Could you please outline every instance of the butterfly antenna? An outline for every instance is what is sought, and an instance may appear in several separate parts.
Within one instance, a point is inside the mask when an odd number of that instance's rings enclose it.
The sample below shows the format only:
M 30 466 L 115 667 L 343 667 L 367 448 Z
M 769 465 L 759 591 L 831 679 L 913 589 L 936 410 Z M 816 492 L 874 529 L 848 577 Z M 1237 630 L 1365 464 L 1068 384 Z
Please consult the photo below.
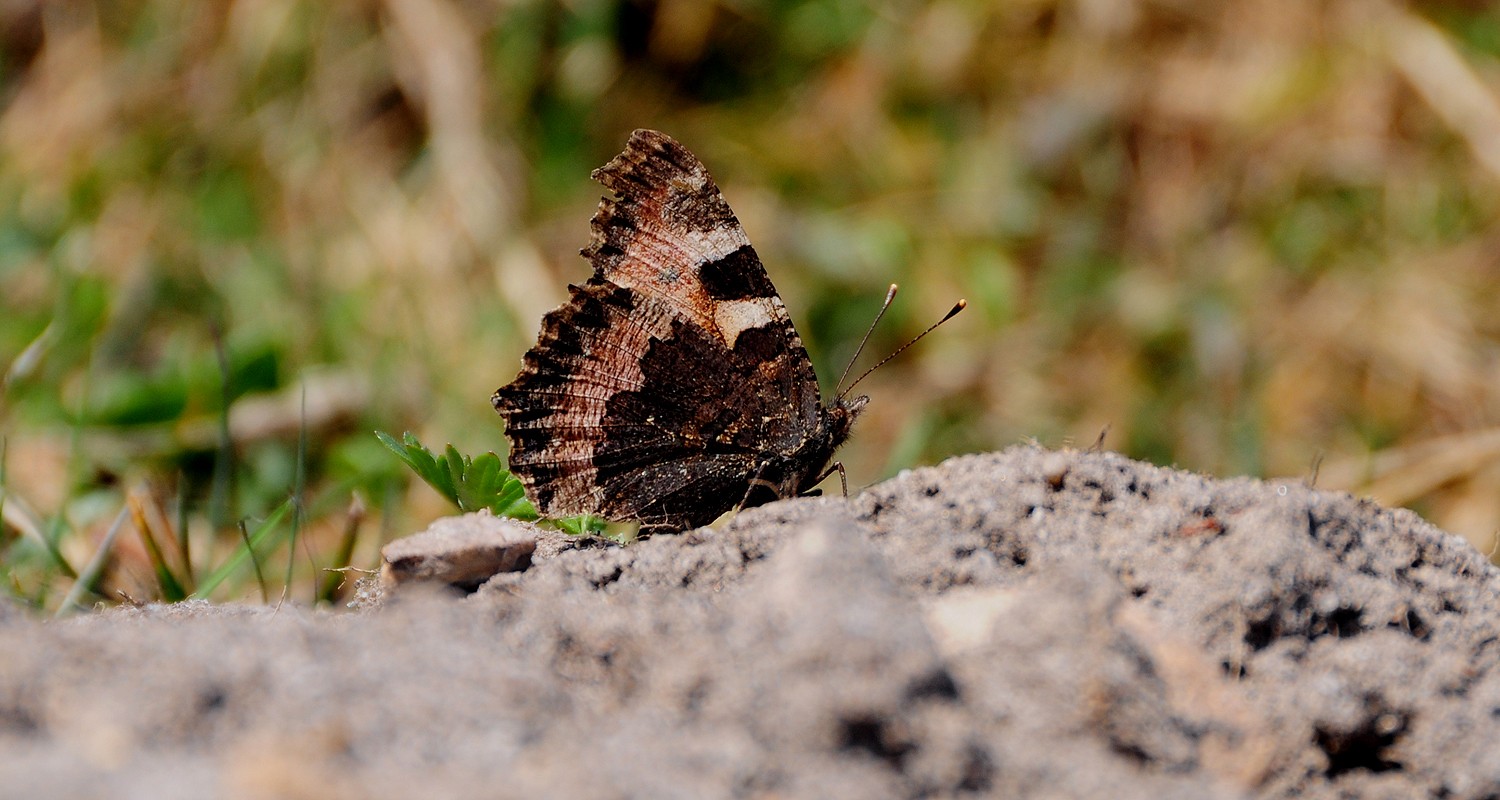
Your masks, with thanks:
M 896 357 L 963 310 L 966 306 L 966 300 L 960 299 L 942 318 L 912 339 L 900 347 L 860 375 L 841 393 L 836 393 L 836 398 L 841 399 L 863 380 L 876 370 Z M 891 293 L 894 294 L 894 285 Z
M 892 303 L 898 289 L 897 284 L 892 283 L 889 288 L 883 304 L 881 308 L 875 317 L 861 342 L 841 375 L 833 393 L 835 397 L 841 397 L 838 387 L 842 385 L 868 342 L 874 330 Z

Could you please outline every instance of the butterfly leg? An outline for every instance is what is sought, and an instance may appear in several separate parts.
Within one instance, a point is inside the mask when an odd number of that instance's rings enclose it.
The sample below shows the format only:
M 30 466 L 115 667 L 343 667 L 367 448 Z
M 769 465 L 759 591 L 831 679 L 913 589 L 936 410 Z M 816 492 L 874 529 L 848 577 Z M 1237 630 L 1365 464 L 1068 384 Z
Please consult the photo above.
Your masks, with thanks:
M 813 482 L 814 484 L 819 483 L 835 472 L 839 473 L 842 493 L 844 497 L 848 496 L 847 476 L 845 468 L 841 461 L 836 461 L 820 474 Z M 805 493 L 804 496 L 816 496 L 822 492 L 815 489 Z
M 765 462 L 758 467 L 754 476 L 749 480 L 746 491 L 741 500 L 735 508 L 736 513 L 743 511 L 754 490 L 757 486 L 768 488 L 778 500 L 783 499 L 778 486 L 766 480 L 761 477 L 767 468 L 770 462 Z

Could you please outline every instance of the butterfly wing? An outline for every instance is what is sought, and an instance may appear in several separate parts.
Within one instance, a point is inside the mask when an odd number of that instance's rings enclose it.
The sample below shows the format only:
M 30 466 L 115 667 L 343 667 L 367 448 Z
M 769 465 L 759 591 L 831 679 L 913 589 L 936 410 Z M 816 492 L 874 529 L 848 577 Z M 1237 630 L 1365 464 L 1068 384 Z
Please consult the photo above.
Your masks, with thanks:
M 667 135 L 650 129 L 634 131 L 623 152 L 591 176 L 618 195 L 603 199 L 592 221 L 593 241 L 580 252 L 593 263 L 597 276 L 663 301 L 734 350 L 747 332 L 773 328 L 786 349 L 766 356 L 789 378 L 791 393 L 782 396 L 782 406 L 794 412 L 782 415 L 789 432 L 803 431 L 815 424 L 819 401 L 818 385 L 809 357 L 785 307 L 743 229 L 705 167 L 691 152 Z
M 604 199 L 592 221 L 593 240 L 582 252 L 594 264 L 595 276 L 582 287 L 572 287 L 569 302 L 544 317 L 541 334 L 516 381 L 496 392 L 492 402 L 507 421 L 511 467 L 542 514 L 594 513 L 613 519 L 639 519 L 650 529 L 680 529 L 706 524 L 738 503 L 767 460 L 802 451 L 809 438 L 823 436 L 817 382 L 802 342 L 745 234 L 706 170 L 688 150 L 658 131 L 636 131 L 622 153 L 593 175 L 618 196 Z
M 769 434 L 765 421 L 785 410 L 754 401 L 775 396 L 773 392 L 743 391 L 743 386 L 776 382 L 760 373 L 761 356 L 748 357 L 746 346 L 729 351 L 718 339 L 661 302 L 596 278 L 571 290 L 570 302 L 545 316 L 538 344 L 525 355 L 523 371 L 514 382 L 494 393 L 493 404 L 505 418 L 511 443 L 510 466 L 541 513 L 551 516 L 591 513 L 618 520 L 638 519 L 651 528 L 677 530 L 707 524 L 741 500 L 760 458 L 761 444 Z M 744 344 L 759 340 L 766 351 L 786 344 L 762 333 L 749 333 Z

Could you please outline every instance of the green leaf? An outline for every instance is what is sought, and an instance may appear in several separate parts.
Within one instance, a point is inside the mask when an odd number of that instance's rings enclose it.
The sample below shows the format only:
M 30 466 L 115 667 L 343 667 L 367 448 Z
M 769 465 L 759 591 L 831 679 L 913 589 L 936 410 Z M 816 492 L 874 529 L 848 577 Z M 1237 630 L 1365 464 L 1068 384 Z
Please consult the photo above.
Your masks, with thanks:
M 409 432 L 399 441 L 385 432 L 375 431 L 376 437 L 415 473 L 464 513 L 487 508 L 497 516 L 536 521 L 539 515 L 527 499 L 522 483 L 503 466 L 501 459 L 494 452 L 486 452 L 472 457 L 463 455 L 450 443 L 440 455 L 434 454 Z M 605 519 L 590 515 L 551 520 L 558 528 L 575 535 L 600 535 L 623 543 L 634 537 L 608 534 Z
M 471 459 L 463 459 L 462 476 L 459 486 L 460 507 L 467 512 L 483 508 L 490 508 L 495 511 L 493 506 L 504 486 L 505 479 L 509 477 L 508 473 L 501 469 L 498 457 L 492 453 L 485 453 Z M 450 445 L 449 450 L 450 465 L 456 453 Z
M 575 517 L 561 519 L 557 520 L 558 527 L 574 535 L 592 535 L 604 533 L 607 524 L 603 519 L 593 515 L 586 514 Z
M 524 496 L 524 488 L 519 481 L 515 480 L 507 483 L 492 507 L 496 514 L 525 519 L 535 518 L 536 513 Z
M 441 468 L 431 453 L 409 432 L 403 435 L 404 443 L 396 441 L 393 436 L 377 430 L 375 434 L 380 441 L 420 477 L 456 506 L 460 504 L 456 489 L 445 465 Z
M 448 480 L 447 486 L 451 488 L 461 509 L 467 511 L 476 510 L 472 508 L 464 508 L 464 496 L 460 489 L 466 477 L 468 461 L 450 444 L 446 446 L 440 467 L 445 467 Z
M 497 454 L 487 452 L 475 457 L 464 456 L 450 443 L 441 456 L 432 453 L 408 431 L 400 443 L 387 433 L 376 431 L 377 438 L 420 477 L 462 511 L 467 512 L 488 508 L 496 515 L 528 520 L 536 519 L 537 513 L 525 499 L 523 486 L 503 465 Z

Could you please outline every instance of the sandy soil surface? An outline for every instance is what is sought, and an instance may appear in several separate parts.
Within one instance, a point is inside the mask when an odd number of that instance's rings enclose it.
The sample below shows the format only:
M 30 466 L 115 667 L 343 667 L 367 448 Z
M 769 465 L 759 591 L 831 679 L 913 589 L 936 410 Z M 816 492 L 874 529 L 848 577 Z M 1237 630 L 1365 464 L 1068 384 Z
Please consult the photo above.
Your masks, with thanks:
M 1480 552 L 1409 513 L 1291 483 L 1211 479 L 1100 454 L 1017 448 L 911 472 L 852 497 L 793 500 L 744 513 L 723 528 L 655 538 L 624 549 L 545 537 L 525 570 L 500 574 L 466 596 L 401 587 L 368 611 L 332 613 L 194 604 L 119 610 L 45 625 L 14 611 L 0 614 L 0 788 L 4 797 L 133 798 L 635 797 L 1464 798 L 1500 797 L 1500 580 Z

